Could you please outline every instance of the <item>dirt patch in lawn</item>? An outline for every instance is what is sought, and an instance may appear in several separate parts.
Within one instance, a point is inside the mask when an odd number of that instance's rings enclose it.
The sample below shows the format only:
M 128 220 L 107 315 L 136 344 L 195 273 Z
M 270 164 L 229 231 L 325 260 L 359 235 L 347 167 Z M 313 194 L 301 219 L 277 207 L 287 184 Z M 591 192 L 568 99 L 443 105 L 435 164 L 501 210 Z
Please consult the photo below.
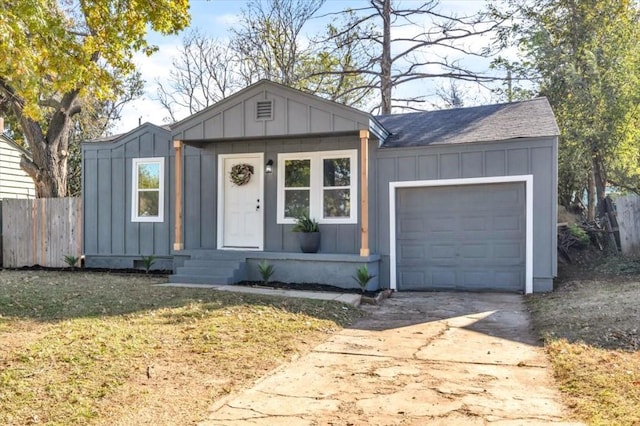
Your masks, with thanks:
M 640 424 L 640 351 L 640 263 L 634 259 L 604 256 L 575 264 L 561 265 L 555 291 L 551 293 L 527 296 L 534 326 L 545 342 L 557 378 L 577 419 L 593 424 Z
M 70 273 L 50 271 L 1 271 L 0 277 L 0 424 L 15 425 L 47 423 L 124 425 L 135 424 L 191 424 L 200 420 L 213 400 L 255 380 L 281 363 L 295 358 L 363 314 L 355 308 L 330 302 L 255 296 L 208 290 L 152 286 L 167 280 L 162 277 L 130 274 Z

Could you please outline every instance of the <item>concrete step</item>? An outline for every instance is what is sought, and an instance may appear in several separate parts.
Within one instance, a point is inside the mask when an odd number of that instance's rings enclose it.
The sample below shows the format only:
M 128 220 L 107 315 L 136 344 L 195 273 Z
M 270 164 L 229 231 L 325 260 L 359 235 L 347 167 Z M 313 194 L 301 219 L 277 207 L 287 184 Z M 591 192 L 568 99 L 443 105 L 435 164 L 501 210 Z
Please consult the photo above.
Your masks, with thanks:
M 217 277 L 221 277 L 232 276 L 236 273 L 237 267 L 236 264 L 236 268 L 231 269 L 225 268 L 220 269 L 215 267 L 211 268 L 199 267 L 178 267 L 175 275 L 195 275 Z
M 188 259 L 190 260 L 185 260 L 183 266 L 186 267 L 208 268 L 223 269 L 233 269 L 237 268 L 241 261 L 237 260 L 232 260 L 194 259 Z
M 214 250 L 197 250 L 192 252 L 190 256 L 192 260 L 231 260 L 244 261 L 246 257 L 243 252 L 236 251 Z

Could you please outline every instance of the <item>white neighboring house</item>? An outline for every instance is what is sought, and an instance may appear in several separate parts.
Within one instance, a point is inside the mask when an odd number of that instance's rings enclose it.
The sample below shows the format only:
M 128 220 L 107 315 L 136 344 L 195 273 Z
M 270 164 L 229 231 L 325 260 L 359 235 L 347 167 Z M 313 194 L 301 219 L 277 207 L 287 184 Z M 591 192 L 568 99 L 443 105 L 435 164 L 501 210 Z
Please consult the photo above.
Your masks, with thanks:
M 20 146 L 12 139 L 3 133 L 2 122 L 0 119 L 0 199 L 28 199 L 35 198 L 36 193 L 34 183 L 32 179 L 20 166 L 20 161 L 22 154 L 30 158 L 30 153 Z

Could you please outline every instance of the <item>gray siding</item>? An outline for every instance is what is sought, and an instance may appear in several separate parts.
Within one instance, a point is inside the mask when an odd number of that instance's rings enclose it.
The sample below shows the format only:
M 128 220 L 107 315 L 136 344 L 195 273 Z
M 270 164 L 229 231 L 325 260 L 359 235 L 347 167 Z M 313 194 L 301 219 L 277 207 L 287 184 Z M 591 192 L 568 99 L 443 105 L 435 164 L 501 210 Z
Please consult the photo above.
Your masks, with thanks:
M 190 140 L 217 140 L 225 138 L 255 138 L 269 136 L 304 135 L 316 133 L 347 132 L 369 128 L 369 117 L 366 113 L 267 81 L 262 81 L 243 90 L 198 113 L 172 126 L 173 139 Z M 255 117 L 256 101 L 271 100 L 273 104 L 273 118 L 269 120 L 260 120 Z
M 7 198 L 11 199 L 22 198 L 35 198 L 35 186 L 31 178 L 20 166 L 20 160 L 23 153 L 10 142 L 0 135 L 0 199 Z
M 265 175 L 264 214 L 265 225 L 264 250 L 278 252 L 299 252 L 299 246 L 295 234 L 291 231 L 292 225 L 277 225 L 277 153 L 309 152 L 320 151 L 354 149 L 359 147 L 359 138 L 356 132 L 350 136 L 290 139 L 250 140 L 227 142 L 219 142 L 207 144 L 201 149 L 190 147 L 185 148 L 184 201 L 184 239 L 185 249 L 215 249 L 217 244 L 217 219 L 218 155 L 234 153 L 251 153 L 264 152 L 265 161 L 272 158 L 275 163 L 274 173 Z M 360 247 L 359 225 L 355 224 L 331 225 L 321 224 L 322 242 L 320 252 L 358 254 Z
M 112 142 L 83 144 L 83 234 L 86 265 L 92 267 L 133 267 L 135 259 L 145 256 L 169 257 L 171 254 L 173 221 L 171 205 L 173 198 L 173 150 L 169 132 L 153 125 L 144 125 Z M 164 221 L 157 223 L 132 222 L 132 158 L 159 157 L 164 158 Z M 112 256 L 113 262 L 105 262 L 104 256 Z
M 465 178 L 533 174 L 533 235 L 533 263 L 534 291 L 551 290 L 552 279 L 557 272 L 556 251 L 555 219 L 557 215 L 557 137 L 541 139 L 527 139 L 502 142 L 448 146 L 379 149 L 372 152 L 375 157 L 371 163 L 374 174 L 371 188 L 377 198 L 370 222 L 375 228 L 375 237 L 372 241 L 372 253 L 378 253 L 382 256 L 381 275 L 385 279 L 380 283 L 383 287 L 388 285 L 389 269 L 389 182 L 400 181 Z

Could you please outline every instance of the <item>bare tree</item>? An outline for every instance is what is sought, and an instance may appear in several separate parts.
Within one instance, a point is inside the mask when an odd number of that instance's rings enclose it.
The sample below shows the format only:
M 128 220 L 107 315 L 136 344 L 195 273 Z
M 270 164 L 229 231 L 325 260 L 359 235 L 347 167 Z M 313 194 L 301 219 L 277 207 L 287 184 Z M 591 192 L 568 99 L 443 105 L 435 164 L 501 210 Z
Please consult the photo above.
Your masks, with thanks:
M 228 43 L 208 38 L 198 31 L 187 34 L 179 55 L 174 59 L 168 85 L 158 82 L 158 99 L 175 122 L 178 110 L 192 114 L 218 101 L 239 89 L 263 79 L 267 79 L 338 102 L 350 105 L 362 105 L 370 92 L 367 83 L 360 74 L 352 72 L 363 65 L 356 62 L 363 56 L 356 51 L 360 46 L 349 39 L 353 35 L 349 32 L 326 39 L 322 44 L 306 38 L 303 32 L 304 27 L 323 4 L 325 0 L 251 0 L 243 10 L 240 22 L 231 31 L 231 37 Z
M 177 121 L 177 111 L 186 110 L 190 115 L 224 98 L 246 83 L 245 78 L 235 70 L 240 66 L 237 55 L 231 49 L 228 44 L 208 37 L 196 29 L 184 36 L 179 56 L 173 59 L 168 85 L 163 85 L 159 80 L 157 91 L 158 99 L 161 104 L 168 112 L 172 121 Z
M 411 82 L 424 79 L 452 79 L 482 83 L 494 81 L 495 77 L 484 74 L 461 64 L 459 56 L 485 57 L 492 53 L 490 45 L 478 48 L 471 43 L 480 36 L 487 35 L 497 30 L 502 23 L 487 13 L 479 13 L 469 16 L 446 14 L 439 9 L 439 0 L 429 0 L 420 4 L 406 3 L 407 7 L 391 0 L 369 0 L 369 6 L 356 9 L 349 9 L 339 13 L 348 17 L 341 27 L 333 32 L 329 38 L 342 37 L 346 34 L 353 34 L 349 42 L 361 45 L 358 50 L 369 56 L 362 67 L 349 71 L 338 72 L 368 76 L 366 87 L 380 92 L 380 101 L 375 109 L 382 114 L 389 114 L 395 106 L 403 107 L 407 104 L 425 102 L 425 94 L 417 94 L 402 98 L 393 96 L 397 89 Z M 416 28 L 415 32 L 399 31 L 408 28 Z M 324 71 L 320 73 L 335 73 L 335 71 Z M 395 30 L 401 34 L 395 35 Z
M 301 39 L 303 27 L 323 4 L 325 0 L 272 0 L 268 2 L 257 0 L 251 0 L 243 10 L 241 19 L 237 28 L 232 29 L 232 47 L 249 65 L 251 82 L 264 78 L 272 79 L 288 86 L 294 86 L 300 78 L 299 69 L 305 66 L 310 59 L 312 47 L 303 45 Z

